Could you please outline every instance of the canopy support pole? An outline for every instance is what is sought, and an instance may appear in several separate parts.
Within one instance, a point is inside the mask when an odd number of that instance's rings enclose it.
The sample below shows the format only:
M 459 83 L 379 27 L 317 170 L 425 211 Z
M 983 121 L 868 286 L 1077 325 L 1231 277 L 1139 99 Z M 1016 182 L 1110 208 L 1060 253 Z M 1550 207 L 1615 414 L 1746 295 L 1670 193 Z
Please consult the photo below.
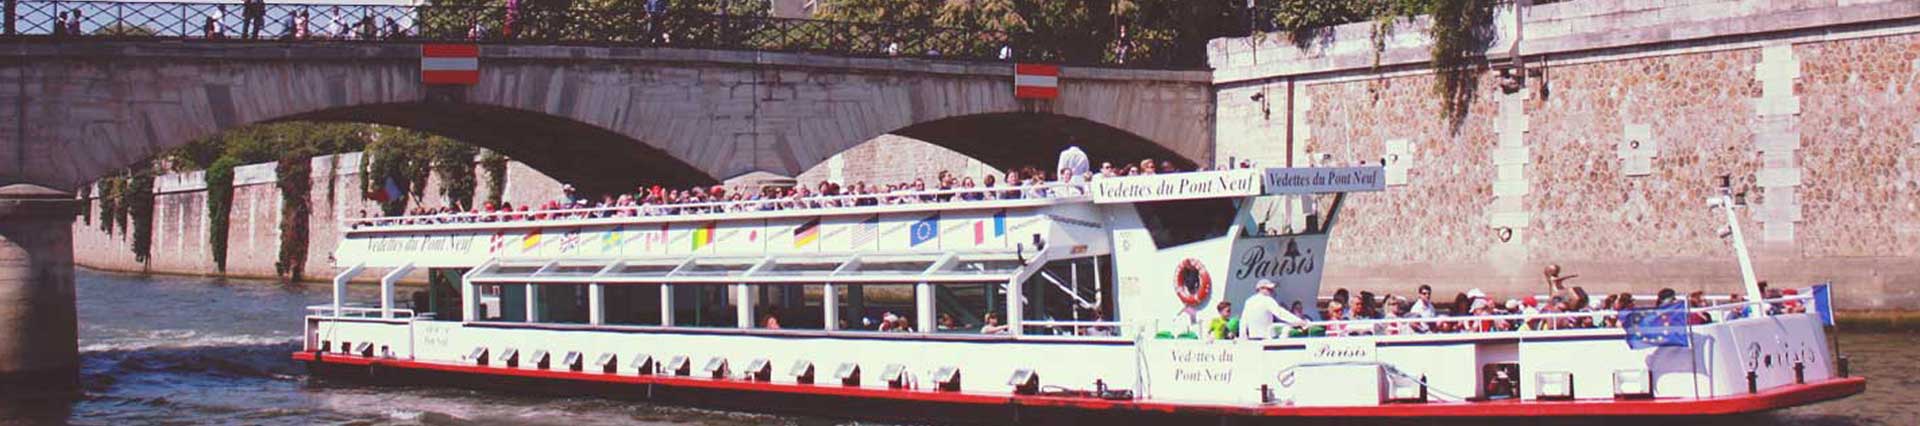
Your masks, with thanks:
M 398 280 L 411 272 L 414 268 L 414 263 L 409 262 L 390 271 L 381 278 L 380 285 L 380 308 L 381 318 L 386 319 L 390 319 L 394 318 L 394 314 L 393 307 L 394 303 L 393 298 L 394 287 Z
M 332 308 L 331 315 L 334 317 L 342 317 L 343 302 L 347 295 L 347 285 L 350 280 L 361 273 L 364 269 L 364 264 L 362 263 L 350 267 L 336 275 L 332 282 Z

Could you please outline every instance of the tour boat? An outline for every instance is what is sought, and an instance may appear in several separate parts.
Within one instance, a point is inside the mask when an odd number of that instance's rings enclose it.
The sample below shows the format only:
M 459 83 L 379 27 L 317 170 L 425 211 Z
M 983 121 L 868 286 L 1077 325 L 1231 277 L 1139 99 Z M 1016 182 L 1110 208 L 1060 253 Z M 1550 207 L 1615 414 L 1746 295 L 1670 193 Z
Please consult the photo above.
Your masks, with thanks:
M 332 304 L 308 308 L 299 359 L 318 377 L 402 384 L 449 384 L 547 394 L 599 396 L 722 409 L 964 423 L 1002 423 L 1061 417 L 1162 418 L 1658 416 L 1724 415 L 1780 409 L 1855 395 L 1866 387 L 1836 354 L 1826 287 L 1764 301 L 1740 252 L 1750 302 L 1680 308 L 1721 320 L 1706 324 L 1640 324 L 1638 311 L 1619 328 L 1524 327 L 1507 332 L 1388 333 L 1471 321 L 1530 323 L 1615 315 L 1611 312 L 1397 319 L 1275 324 L 1274 338 L 1214 338 L 1206 327 L 1219 301 L 1241 307 L 1264 279 L 1279 305 L 1317 306 L 1330 239 L 1347 196 L 1387 189 L 1381 167 L 1315 167 L 1224 170 L 1105 178 L 1089 182 L 912 193 L 910 203 L 891 202 L 900 194 L 817 197 L 799 205 L 789 200 L 604 208 L 500 215 L 352 219 L 342 223 Z M 367 270 L 384 270 L 378 300 L 348 301 L 347 283 Z M 430 285 L 395 304 L 395 282 L 424 267 Z

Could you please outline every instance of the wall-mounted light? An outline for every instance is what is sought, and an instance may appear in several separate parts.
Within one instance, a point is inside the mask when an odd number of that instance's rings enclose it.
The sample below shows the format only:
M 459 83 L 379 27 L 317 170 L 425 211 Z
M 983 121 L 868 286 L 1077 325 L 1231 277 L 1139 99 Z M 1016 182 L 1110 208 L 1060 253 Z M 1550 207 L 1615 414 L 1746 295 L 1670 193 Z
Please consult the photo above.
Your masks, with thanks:
M 650 375 L 655 374 L 655 363 L 653 357 L 645 354 L 637 354 L 631 367 L 640 375 Z
M 860 369 L 858 365 L 854 363 L 844 363 L 840 365 L 835 374 L 836 378 L 840 380 L 842 385 L 848 387 L 860 387 Z
M 765 358 L 756 358 L 750 362 L 748 368 L 743 373 L 746 379 L 750 381 L 767 382 L 771 380 L 771 364 L 769 360 Z
M 702 369 L 703 375 L 713 379 L 724 379 L 730 374 L 730 370 L 728 366 L 728 360 L 724 357 L 717 356 L 710 359 Z
M 532 355 L 530 362 L 536 369 L 545 370 L 550 369 L 550 355 L 548 351 L 544 350 L 536 350 Z
M 566 367 L 567 370 L 577 372 L 583 371 L 584 363 L 584 355 L 578 351 L 569 351 L 564 355 L 562 364 Z
M 517 350 L 512 348 L 504 348 L 498 355 L 497 360 L 505 366 L 509 368 L 517 368 L 519 365 L 519 354 Z
M 815 369 L 811 362 L 804 360 L 796 360 L 790 369 L 790 373 L 795 379 L 796 383 L 803 384 L 814 384 Z
M 1007 384 L 1013 387 L 1014 394 L 1025 395 L 1034 395 L 1038 393 L 1039 389 L 1039 378 L 1036 372 L 1031 369 L 1022 368 L 1014 371 Z
M 936 370 L 933 374 L 932 380 L 934 381 L 938 390 L 948 392 L 960 392 L 961 384 L 960 370 L 956 367 L 952 366 L 945 366 Z
M 466 358 L 478 366 L 484 366 L 488 365 L 489 358 L 488 355 L 488 348 L 483 346 L 481 347 L 475 347 Z
M 610 353 L 603 353 L 596 361 L 594 365 L 598 368 L 605 374 L 617 374 L 618 362 L 617 354 L 609 352 Z

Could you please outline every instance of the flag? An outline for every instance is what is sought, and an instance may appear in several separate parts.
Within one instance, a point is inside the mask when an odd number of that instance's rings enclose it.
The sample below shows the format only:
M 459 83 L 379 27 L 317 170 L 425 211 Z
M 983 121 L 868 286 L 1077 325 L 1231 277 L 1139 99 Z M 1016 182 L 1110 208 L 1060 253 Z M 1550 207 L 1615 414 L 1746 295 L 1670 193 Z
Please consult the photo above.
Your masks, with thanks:
M 506 239 L 505 236 L 505 230 L 499 230 L 494 233 L 490 239 L 489 254 L 495 254 L 504 248 Z
M 564 253 L 572 253 L 582 242 L 581 234 L 582 230 L 576 227 L 569 230 L 564 233 L 560 241 L 560 250 Z
M 799 248 L 807 246 L 818 240 L 821 221 L 821 218 L 815 218 L 802 224 L 794 229 L 793 233 L 794 247 Z
M 1016 64 L 1014 80 L 1015 88 L 1015 97 L 1019 99 L 1053 99 L 1058 97 L 1059 93 L 1058 79 L 1060 68 L 1056 65 L 1026 64 Z
M 692 237 L 692 250 L 697 251 L 712 243 L 715 233 L 716 222 L 708 222 L 694 230 Z
M 625 236 L 624 231 L 624 225 L 618 225 L 603 234 L 601 252 L 606 253 L 618 250 L 624 241 Z
M 1000 237 L 1005 236 L 1007 232 L 1007 228 L 1006 224 L 1007 214 L 1006 210 L 1001 210 L 992 215 L 993 225 L 993 237 Z
M 932 240 L 938 236 L 938 226 L 939 214 L 936 213 L 913 224 L 911 228 L 910 242 L 910 246 L 918 246 Z
M 527 235 L 523 237 L 522 246 L 522 251 L 524 252 L 531 251 L 536 248 L 541 244 L 542 230 L 541 228 L 534 228 L 529 231 Z
M 1620 311 L 1621 323 L 1624 327 L 1627 344 L 1633 349 L 1661 346 L 1670 346 L 1685 347 L 1690 345 L 1688 314 L 1686 303 L 1671 303 L 1663 307 L 1638 309 L 1628 309 Z
M 1818 313 L 1825 324 L 1829 326 L 1836 325 L 1833 310 L 1830 287 L 1830 283 L 1823 283 L 1814 286 L 1812 289 L 1813 302 L 1814 308 Z
M 421 83 L 433 85 L 476 85 L 479 79 L 478 62 L 479 46 L 472 44 L 423 44 L 421 48 Z
M 400 199 L 404 194 L 402 190 L 394 179 L 389 176 L 385 180 L 381 189 L 368 195 L 370 199 L 381 203 L 385 203 Z
M 875 215 L 854 225 L 850 237 L 851 241 L 850 246 L 857 249 L 863 247 L 872 242 L 877 238 L 878 232 L 878 216 Z
M 986 230 L 986 221 L 980 220 L 975 220 L 973 224 L 974 237 L 973 242 L 974 245 L 980 245 L 984 244 L 987 231 Z

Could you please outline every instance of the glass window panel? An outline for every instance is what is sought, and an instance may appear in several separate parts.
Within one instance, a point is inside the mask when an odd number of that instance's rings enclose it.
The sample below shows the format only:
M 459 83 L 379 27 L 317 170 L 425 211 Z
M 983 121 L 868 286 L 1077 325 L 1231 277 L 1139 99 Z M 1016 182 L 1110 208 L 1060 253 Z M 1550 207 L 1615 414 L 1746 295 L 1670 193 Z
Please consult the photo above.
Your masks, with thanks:
M 757 264 L 760 259 L 722 259 L 709 261 L 705 260 L 697 261 L 676 273 L 675 276 L 697 276 L 704 277 L 737 276 L 742 274 Z
M 519 322 L 525 322 L 526 304 L 525 284 L 501 284 L 499 285 L 479 285 L 478 291 L 479 295 L 476 305 L 476 312 L 478 317 L 486 321 Z
M 915 330 L 913 322 L 917 316 L 913 284 L 887 284 L 883 285 L 842 285 L 836 287 L 841 330 L 852 331 L 900 332 L 911 332 Z
M 1005 326 L 1004 305 L 1005 295 L 999 283 L 970 283 L 968 284 L 942 284 L 933 287 L 936 317 L 936 330 L 941 333 L 972 334 L 1004 334 L 1004 328 L 987 328 L 988 314 L 994 315 L 992 321 L 997 326 Z
M 554 267 L 540 274 L 542 276 L 590 276 L 605 268 L 605 264 L 562 264 Z
M 589 322 L 587 284 L 540 284 L 535 286 L 536 294 L 535 306 L 536 322 L 543 323 L 568 323 L 583 324 Z
M 848 259 L 842 258 L 840 259 L 781 259 L 756 272 L 754 276 L 827 276 L 839 268 Z
M 862 257 L 859 264 L 847 273 L 855 275 L 916 275 L 924 273 L 938 258 L 933 256 L 876 257 Z
M 671 286 L 674 314 L 675 326 L 690 327 L 737 328 L 736 315 L 736 298 L 731 285 L 710 285 L 682 284 Z
M 660 285 L 648 284 L 606 284 L 603 291 L 605 315 L 604 319 L 606 324 L 656 326 L 661 324 L 662 314 Z
M 1022 265 L 1016 257 L 960 256 L 951 267 L 941 272 L 944 274 L 1010 275 L 1017 272 Z
M 634 263 L 624 264 L 612 273 L 619 276 L 640 277 L 664 277 L 680 265 L 680 262 L 672 263 Z
M 818 330 L 824 328 L 825 312 L 823 304 L 824 285 L 817 285 L 772 284 L 772 285 L 749 285 L 754 301 L 755 320 L 753 328 L 770 329 L 791 329 Z

